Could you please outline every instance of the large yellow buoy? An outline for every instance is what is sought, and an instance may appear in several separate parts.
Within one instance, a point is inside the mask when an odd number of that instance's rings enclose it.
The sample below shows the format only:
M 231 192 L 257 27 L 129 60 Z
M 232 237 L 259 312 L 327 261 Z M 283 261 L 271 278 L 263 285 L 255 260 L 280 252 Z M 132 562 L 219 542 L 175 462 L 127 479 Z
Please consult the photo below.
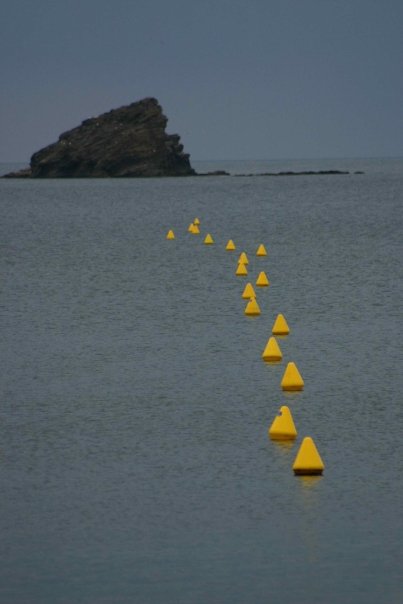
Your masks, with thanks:
M 275 338 L 271 336 L 268 341 L 262 355 L 263 360 L 271 362 L 276 362 L 282 360 L 282 353 L 280 348 Z
M 198 225 L 200 225 L 200 221 L 199 218 L 196 217 L 193 222 L 193 224 L 200 226 Z
M 294 462 L 293 467 L 294 474 L 299 475 L 321 475 L 325 467 L 314 442 L 311 437 L 305 437 L 302 442 Z
M 175 239 L 175 236 L 173 230 L 169 230 L 166 236 L 166 239 L 170 240 Z
M 252 316 L 257 316 L 261 314 L 260 308 L 256 300 L 256 298 L 252 297 L 249 301 L 246 306 L 245 311 L 245 315 Z
M 226 248 L 224 248 L 228 251 L 233 251 L 237 248 L 236 247 L 232 239 L 230 239 L 227 243 Z
M 278 315 L 273 325 L 272 330 L 272 334 L 275 335 L 287 335 L 291 332 L 290 331 L 289 327 L 285 318 L 282 314 L 278 314 Z
M 242 252 L 239 257 L 238 262 L 244 264 L 245 266 L 249 264 L 248 258 L 245 252 Z
M 256 255 L 259 256 L 266 256 L 267 254 L 267 252 L 264 245 L 262 244 L 261 243 L 257 249 Z
M 210 234 L 207 234 L 204 240 L 204 244 L 209 245 L 213 244 L 215 242 Z
M 286 406 L 281 406 L 278 414 L 271 425 L 268 431 L 269 437 L 274 440 L 294 440 L 297 436 L 297 432 L 290 409 Z
M 194 223 L 193 225 L 192 234 L 200 234 L 199 226 L 198 225 Z
M 304 382 L 295 363 L 293 362 L 289 362 L 284 373 L 281 383 L 281 387 L 283 391 L 298 391 L 303 390 L 304 386 Z
M 237 267 L 236 272 L 235 274 L 238 276 L 246 276 L 248 273 L 246 266 L 242 263 L 239 263 Z
M 242 294 L 242 298 L 245 299 L 249 299 L 253 297 L 256 297 L 256 294 L 254 289 L 251 283 L 247 283 Z
M 269 286 L 269 281 L 265 272 L 263 271 L 261 271 L 258 276 L 257 280 L 256 281 L 256 286 L 264 287 L 265 286 Z

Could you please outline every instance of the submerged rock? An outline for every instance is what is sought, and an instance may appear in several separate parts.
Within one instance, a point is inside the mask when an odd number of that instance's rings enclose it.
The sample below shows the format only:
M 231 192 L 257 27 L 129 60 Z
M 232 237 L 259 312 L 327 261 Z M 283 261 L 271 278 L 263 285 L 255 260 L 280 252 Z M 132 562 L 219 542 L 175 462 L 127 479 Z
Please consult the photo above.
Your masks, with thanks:
M 30 169 L 5 175 L 9 177 L 55 178 L 138 177 L 185 176 L 196 174 L 190 164 L 189 155 L 183 152 L 183 147 L 178 134 L 168 135 L 165 131 L 167 120 L 156 98 L 147 98 L 134 103 L 112 110 L 97 117 L 84 120 L 81 125 L 60 135 L 58 141 L 40 150 L 31 156 Z

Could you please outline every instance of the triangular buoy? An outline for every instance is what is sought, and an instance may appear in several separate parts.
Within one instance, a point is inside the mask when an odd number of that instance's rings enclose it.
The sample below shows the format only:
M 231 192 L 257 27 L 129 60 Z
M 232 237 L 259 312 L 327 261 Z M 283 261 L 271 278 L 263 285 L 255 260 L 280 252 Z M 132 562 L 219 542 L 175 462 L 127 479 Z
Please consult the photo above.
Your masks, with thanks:
M 242 252 L 239 257 L 238 262 L 239 263 L 243 263 L 241 264 L 248 265 L 249 263 L 248 258 L 245 252 Z
M 195 218 L 193 222 L 193 224 L 198 225 L 200 225 L 200 222 L 199 218 Z
M 249 301 L 246 306 L 245 311 L 245 315 L 252 316 L 257 316 L 261 314 L 260 308 L 255 298 L 254 297 L 249 300 Z
M 305 437 L 302 442 L 293 465 L 293 470 L 296 475 L 321 475 L 325 467 L 314 442 L 311 437 Z
M 303 390 L 304 386 L 304 382 L 301 376 L 295 363 L 293 362 L 289 362 L 284 373 L 281 383 L 282 390 L 287 391 L 298 391 Z
M 257 250 L 256 255 L 259 256 L 266 256 L 267 254 L 267 252 L 264 245 L 262 244 L 260 244 Z
M 228 251 L 232 251 L 236 249 L 236 247 L 232 239 L 230 239 L 227 244 L 225 249 Z
M 257 286 L 267 286 L 269 285 L 269 281 L 264 271 L 261 271 L 258 276 L 256 283 Z
M 194 223 L 193 225 L 192 234 L 200 234 L 199 226 L 198 225 Z
M 262 355 L 263 360 L 272 362 L 281 361 L 282 359 L 282 353 L 280 348 L 275 338 L 271 336 L 268 341 Z
M 175 236 L 173 230 L 169 230 L 166 236 L 166 239 L 170 240 L 175 239 Z
M 290 409 L 286 406 L 282 406 L 280 409 L 278 414 L 274 420 L 268 431 L 269 437 L 274 440 L 294 440 L 297 436 L 297 432 Z
M 236 270 L 236 275 L 239 276 L 246 276 L 248 273 L 246 266 L 242 263 L 239 263 Z
M 192 223 L 191 222 L 188 228 L 188 232 L 192 233 L 193 232 L 194 224 Z
M 278 314 L 278 315 L 273 325 L 272 332 L 273 335 L 287 335 L 291 332 L 290 331 L 289 327 L 285 318 L 282 314 Z
M 242 294 L 242 298 L 245 299 L 249 299 L 253 297 L 256 297 L 255 291 L 251 283 L 247 283 Z
M 206 245 L 213 244 L 214 242 L 214 241 L 211 235 L 209 234 L 207 234 L 204 240 L 204 244 L 208 244 Z

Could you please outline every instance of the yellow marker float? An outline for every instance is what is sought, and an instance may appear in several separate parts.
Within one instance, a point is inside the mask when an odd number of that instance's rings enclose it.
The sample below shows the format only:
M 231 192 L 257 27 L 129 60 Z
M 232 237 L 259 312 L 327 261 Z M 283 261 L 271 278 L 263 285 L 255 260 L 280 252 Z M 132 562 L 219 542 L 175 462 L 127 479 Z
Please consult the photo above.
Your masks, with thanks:
M 303 390 L 304 386 L 304 382 L 301 376 L 295 363 L 293 362 L 289 362 L 284 373 L 281 383 L 281 387 L 283 391 L 299 391 Z
M 193 224 L 198 226 L 200 225 L 200 221 L 199 218 L 196 217 L 193 222 Z
M 290 331 L 289 327 L 285 318 L 282 314 L 278 314 L 278 315 L 274 323 L 272 330 L 272 334 L 275 335 L 287 335 L 291 332 Z
M 228 251 L 233 251 L 237 248 L 236 247 L 232 239 L 230 239 L 227 243 L 226 248 L 224 248 Z
M 259 256 L 266 256 L 267 254 L 267 252 L 264 245 L 262 244 L 260 244 L 257 250 L 256 255 Z
M 193 233 L 194 226 L 193 222 L 192 224 L 191 222 L 188 228 L 188 232 L 190 233 Z
M 273 362 L 277 362 L 282 360 L 282 353 L 280 348 L 274 336 L 270 337 L 262 354 L 263 361 Z
M 295 475 L 321 475 L 325 467 L 314 442 L 311 437 L 305 437 L 303 440 L 293 465 L 293 470 Z
M 245 311 L 245 315 L 250 316 L 257 316 L 261 314 L 260 308 L 255 298 L 254 297 L 249 300 L 249 301 L 246 306 Z
M 269 437 L 273 440 L 294 440 L 297 436 L 297 432 L 290 409 L 286 406 L 281 406 L 278 414 L 274 420 L 268 431 Z
M 245 299 L 249 299 L 253 297 L 256 297 L 255 291 L 251 283 L 247 283 L 242 294 L 242 298 Z
M 173 230 L 169 230 L 166 236 L 166 239 L 171 240 L 175 239 L 175 236 Z
M 244 264 L 245 266 L 249 264 L 249 261 L 247 256 L 245 252 L 242 252 L 239 257 L 238 262 Z
M 269 281 L 264 271 L 261 271 L 258 276 L 257 280 L 256 281 L 256 286 L 264 287 L 265 286 L 269 286 Z
M 239 263 L 236 270 L 236 276 L 246 276 L 248 273 L 246 266 L 243 263 Z
M 193 225 L 192 234 L 200 234 L 199 226 L 198 225 L 194 223 Z
M 210 234 L 207 234 L 204 240 L 204 244 L 209 245 L 213 244 L 215 242 Z

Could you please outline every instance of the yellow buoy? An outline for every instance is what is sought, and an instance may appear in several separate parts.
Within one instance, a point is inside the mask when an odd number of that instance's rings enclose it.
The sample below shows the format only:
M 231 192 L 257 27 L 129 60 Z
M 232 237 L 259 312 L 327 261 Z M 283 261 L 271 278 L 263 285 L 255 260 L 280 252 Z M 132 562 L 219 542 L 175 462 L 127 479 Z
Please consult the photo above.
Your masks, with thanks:
M 280 348 L 274 336 L 270 337 L 262 354 L 263 360 L 268 361 L 274 362 L 282 360 L 282 353 Z
M 242 294 L 242 298 L 245 299 L 249 299 L 253 297 L 256 297 L 255 291 L 251 283 L 247 283 Z
M 267 254 L 267 252 L 264 245 L 262 244 L 260 244 L 257 250 L 256 255 L 259 256 L 266 256 Z
M 198 225 L 194 223 L 193 225 L 192 234 L 200 234 L 199 226 Z
M 209 234 L 207 234 L 204 240 L 204 244 L 209 245 L 214 243 L 214 241 L 211 235 Z
M 245 252 L 242 252 L 239 257 L 238 262 L 244 264 L 245 266 L 249 264 L 248 258 Z
M 188 228 L 188 232 L 193 233 L 194 225 L 195 224 L 191 223 L 190 224 Z
M 249 301 L 246 306 L 245 311 L 245 315 L 252 316 L 257 316 L 261 314 L 260 308 L 256 300 L 256 298 L 252 297 Z
M 259 286 L 263 287 L 264 286 L 269 286 L 269 281 L 264 271 L 261 271 L 258 276 L 258 277 L 256 281 L 256 285 Z
M 167 234 L 166 239 L 170 240 L 175 239 L 175 236 L 173 230 L 169 230 Z
M 248 273 L 246 266 L 242 263 L 239 263 L 237 267 L 236 272 L 235 274 L 238 276 L 246 276 Z
M 293 362 L 289 362 L 284 373 L 281 383 L 282 390 L 287 391 L 298 391 L 303 390 L 304 386 L 304 382 L 301 376 L 295 363 Z
M 193 222 L 193 224 L 198 225 L 200 225 L 200 222 L 199 218 L 195 218 Z
M 281 406 L 278 414 L 274 420 L 268 431 L 269 437 L 274 440 L 293 440 L 297 437 L 297 432 L 290 409 L 286 406 Z
M 285 318 L 282 314 L 278 314 L 278 315 L 273 325 L 272 332 L 273 335 L 287 335 L 291 332 L 290 331 L 289 327 Z
M 228 251 L 232 251 L 236 249 L 236 247 L 232 239 L 230 239 L 227 244 L 225 249 Z
M 305 437 L 302 442 L 293 465 L 293 470 L 296 475 L 321 475 L 325 467 L 314 442 L 311 437 Z

